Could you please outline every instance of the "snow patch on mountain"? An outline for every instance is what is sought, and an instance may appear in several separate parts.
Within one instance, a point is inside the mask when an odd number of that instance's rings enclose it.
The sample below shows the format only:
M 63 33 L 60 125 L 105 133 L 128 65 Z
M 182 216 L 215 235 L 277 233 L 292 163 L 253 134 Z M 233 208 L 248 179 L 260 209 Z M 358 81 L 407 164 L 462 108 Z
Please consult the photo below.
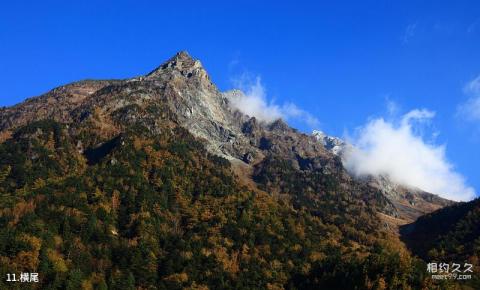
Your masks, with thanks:
M 351 147 L 351 145 L 347 143 L 343 140 L 337 137 L 330 136 L 319 130 L 313 130 L 312 135 L 313 136 L 329 151 L 334 154 L 341 157 L 345 153 L 346 149 Z

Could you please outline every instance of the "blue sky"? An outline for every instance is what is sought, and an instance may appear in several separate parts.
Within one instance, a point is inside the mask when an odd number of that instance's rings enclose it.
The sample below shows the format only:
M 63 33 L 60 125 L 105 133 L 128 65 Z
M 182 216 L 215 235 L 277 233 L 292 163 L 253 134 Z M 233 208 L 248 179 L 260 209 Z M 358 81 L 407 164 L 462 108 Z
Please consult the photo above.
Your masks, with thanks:
M 12 105 L 32 96 L 39 95 L 57 86 L 81 79 L 125 78 L 146 73 L 180 50 L 187 50 L 196 58 L 200 59 L 217 85 L 223 90 L 232 88 L 240 76 L 260 77 L 266 98 L 278 104 L 292 103 L 319 120 L 318 128 L 337 136 L 355 135 L 356 128 L 365 128 L 370 121 L 382 118 L 392 121 L 415 109 L 426 109 L 435 113 L 422 137 L 426 144 L 434 146 L 446 145 L 445 155 L 453 170 L 467 178 L 466 183 L 480 191 L 480 176 L 479 171 L 480 119 L 469 109 L 480 95 L 480 83 L 477 91 L 467 88 L 480 74 L 480 3 L 476 1 L 360 1 L 289 1 L 238 1 L 234 4 L 229 1 L 189 1 L 165 3 L 157 1 L 65 1 L 8 1 L 2 5 L 0 15 L 0 106 Z M 290 123 L 304 131 L 315 129 L 298 118 L 291 118 Z

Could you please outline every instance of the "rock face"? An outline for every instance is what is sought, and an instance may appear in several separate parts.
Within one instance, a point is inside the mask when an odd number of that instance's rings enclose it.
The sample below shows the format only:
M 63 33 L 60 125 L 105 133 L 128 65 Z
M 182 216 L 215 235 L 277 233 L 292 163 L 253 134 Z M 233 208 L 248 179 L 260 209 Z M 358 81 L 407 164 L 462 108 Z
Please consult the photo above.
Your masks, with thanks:
M 269 124 L 259 121 L 255 117 L 245 115 L 230 106 L 230 99 L 241 91 L 232 91 L 223 93 L 218 90 L 199 61 L 193 59 L 187 52 L 180 52 L 147 75 L 124 80 L 103 81 L 93 80 L 82 81 L 57 88 L 39 97 L 30 99 L 16 106 L 0 109 L 0 142 L 6 139 L 16 128 L 34 120 L 50 119 L 70 125 L 88 122 L 100 132 L 99 140 L 91 140 L 92 144 L 78 144 L 78 152 L 83 152 L 87 147 L 101 146 L 104 142 L 118 135 L 126 125 L 140 124 L 154 134 L 159 133 L 161 123 L 170 123 L 178 125 L 186 129 L 205 145 L 210 152 L 230 160 L 233 166 L 239 164 L 252 175 L 247 177 L 255 180 L 257 185 L 266 191 L 282 193 L 292 190 L 283 182 L 286 172 L 272 171 L 270 166 L 280 159 L 297 175 L 309 182 L 319 174 L 323 176 L 334 175 L 341 181 L 339 186 L 353 192 L 364 190 L 380 193 L 377 202 L 386 215 L 406 221 L 412 220 L 420 215 L 450 203 L 434 195 L 417 190 L 407 189 L 382 179 L 355 180 L 342 167 L 341 156 L 348 144 L 337 138 L 330 137 L 319 131 L 311 135 L 301 133 L 279 120 Z M 75 126 L 71 126 L 71 135 L 82 134 Z M 314 203 L 318 196 L 310 200 Z M 316 188 L 313 182 L 310 187 Z

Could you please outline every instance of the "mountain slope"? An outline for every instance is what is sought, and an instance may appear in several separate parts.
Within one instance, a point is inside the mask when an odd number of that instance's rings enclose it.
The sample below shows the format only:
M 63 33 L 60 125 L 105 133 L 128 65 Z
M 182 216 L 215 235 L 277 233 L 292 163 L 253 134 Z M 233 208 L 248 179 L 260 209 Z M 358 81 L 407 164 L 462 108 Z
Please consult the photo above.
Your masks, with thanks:
M 473 278 L 471 284 L 474 289 L 478 289 L 480 285 L 479 273 L 480 269 L 480 199 L 478 198 L 469 202 L 461 203 L 446 207 L 426 215 L 419 218 L 413 223 L 400 227 L 401 238 L 413 253 L 423 258 L 424 260 L 442 263 L 455 263 L 464 266 L 466 262 L 472 265 L 473 273 L 465 273 L 472 274 Z
M 450 261 L 457 261 L 461 262 L 468 261 L 475 262 L 478 266 L 480 257 L 480 199 L 478 199 L 469 202 L 456 204 L 439 210 L 421 217 L 413 223 L 406 225 L 401 228 L 402 237 L 407 243 L 414 253 L 426 259 L 444 259 Z

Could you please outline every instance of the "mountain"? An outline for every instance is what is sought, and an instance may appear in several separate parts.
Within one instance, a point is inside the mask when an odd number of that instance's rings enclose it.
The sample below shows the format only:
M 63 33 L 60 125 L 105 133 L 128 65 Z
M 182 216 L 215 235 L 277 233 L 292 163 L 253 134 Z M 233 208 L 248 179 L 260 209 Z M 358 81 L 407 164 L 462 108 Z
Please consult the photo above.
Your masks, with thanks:
M 0 274 L 27 272 L 38 272 L 41 280 L 33 289 L 360 289 L 441 289 L 457 285 L 450 281 L 434 281 L 425 274 L 426 264 L 411 255 L 399 238 L 395 227 L 450 203 L 434 195 L 407 188 L 378 177 L 358 178 L 350 175 L 343 165 L 341 154 L 332 151 L 337 141 L 319 140 L 318 135 L 306 135 L 290 127 L 282 120 L 266 123 L 241 113 L 230 105 L 232 99 L 244 93 L 240 91 L 219 92 L 200 62 L 185 52 L 180 52 L 147 75 L 121 80 L 87 80 L 66 85 L 12 107 L 0 109 Z M 23 286 L 0 281 L 1 289 Z
M 260 168 L 273 156 L 278 156 L 289 161 L 295 169 L 304 172 L 333 169 L 339 167 L 337 155 L 342 157 L 343 151 L 350 146 L 338 138 L 330 137 L 319 131 L 307 136 L 290 127 L 281 120 L 268 124 L 245 115 L 229 106 L 229 101 L 242 91 L 218 92 L 199 60 L 195 60 L 186 52 L 180 52 L 148 75 L 121 81 L 83 81 L 58 88 L 40 97 L 31 99 L 17 106 L 2 109 L 0 117 L 0 140 L 7 138 L 13 129 L 35 120 L 51 119 L 65 124 L 91 122 L 102 132 L 102 137 L 112 137 L 122 131 L 124 126 L 140 122 L 152 132 L 157 132 L 158 116 L 154 116 L 147 110 L 154 109 L 169 115 L 164 117 L 187 129 L 191 134 L 201 141 L 209 152 L 227 159 L 240 168 L 236 171 L 252 171 L 253 175 L 246 179 L 259 180 Z M 380 180 L 375 178 L 362 181 L 381 193 L 385 207 L 383 212 L 402 223 L 412 221 L 419 216 L 451 203 L 439 197 L 416 189 L 407 188 L 393 183 L 384 177 Z M 347 180 L 352 178 L 343 169 L 342 173 Z M 80 147 L 88 144 L 79 144 Z

